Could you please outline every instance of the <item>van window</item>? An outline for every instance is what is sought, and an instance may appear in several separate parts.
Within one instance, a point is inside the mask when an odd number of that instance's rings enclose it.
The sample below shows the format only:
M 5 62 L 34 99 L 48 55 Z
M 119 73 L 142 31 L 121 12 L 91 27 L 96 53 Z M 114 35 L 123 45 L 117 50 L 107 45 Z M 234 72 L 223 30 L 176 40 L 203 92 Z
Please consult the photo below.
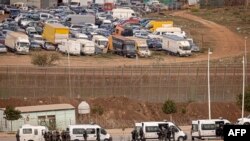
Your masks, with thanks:
M 147 126 L 146 128 L 146 132 L 158 132 L 159 131 L 159 127 L 157 126 Z
M 41 14 L 41 17 L 45 18 L 49 17 L 47 15 L 43 14 Z
M 38 135 L 38 130 L 36 128 L 34 131 L 35 136 L 36 135 Z
M 30 128 L 24 128 L 23 130 L 23 134 L 32 134 L 32 129 Z
M 106 135 L 107 133 L 105 129 L 101 129 L 101 134 Z
M 88 128 L 86 129 L 87 133 L 88 134 L 95 134 L 95 128 Z
M 83 134 L 84 128 L 74 128 L 73 130 L 73 134 Z
M 198 131 L 198 124 L 192 124 L 192 131 Z
M 216 126 L 215 124 L 203 124 L 201 125 L 202 129 L 203 130 L 215 130 Z

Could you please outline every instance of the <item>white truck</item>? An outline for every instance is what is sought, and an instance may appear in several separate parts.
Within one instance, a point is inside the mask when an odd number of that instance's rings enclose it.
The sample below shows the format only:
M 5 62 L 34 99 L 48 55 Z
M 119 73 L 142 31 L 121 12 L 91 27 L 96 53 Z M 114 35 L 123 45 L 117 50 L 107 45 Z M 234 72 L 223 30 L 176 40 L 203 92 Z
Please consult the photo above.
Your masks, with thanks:
M 174 35 L 163 35 L 162 42 L 162 49 L 170 53 L 171 54 L 173 54 L 179 56 L 190 56 L 192 55 L 191 50 L 190 43 L 185 39 L 181 37 Z
M 94 55 L 95 53 L 95 46 L 94 42 L 89 40 L 83 39 L 78 39 L 78 40 L 81 44 L 81 54 L 86 55 Z
M 66 130 L 68 133 L 69 131 L 70 139 L 72 141 L 77 141 L 75 140 L 82 141 L 83 139 L 83 135 L 84 131 L 86 131 L 88 136 L 87 139 L 89 141 L 96 141 L 96 135 L 98 131 L 100 134 L 100 140 L 103 141 L 112 141 L 112 139 L 111 135 L 107 133 L 107 131 L 98 125 L 94 124 L 80 124 L 78 125 L 69 125 Z
M 138 53 L 139 57 L 149 57 L 151 56 L 151 52 L 148 47 L 147 43 L 147 39 L 140 38 L 136 37 L 126 37 L 128 38 L 135 41 L 136 45 L 137 55 Z
M 44 133 L 47 132 L 48 132 L 48 128 L 44 126 L 34 126 L 26 124 L 24 125 L 18 129 L 16 137 L 20 138 L 19 139 L 19 141 L 45 141 L 44 137 Z
M 161 127 L 165 127 L 167 126 L 175 131 L 175 140 L 178 141 L 182 141 L 187 140 L 187 134 L 182 131 L 178 126 L 171 122 L 163 121 L 154 121 L 152 122 L 147 122 L 135 123 L 135 129 L 138 130 L 143 130 L 143 134 L 144 138 L 145 141 L 147 140 L 149 141 L 154 140 L 158 140 L 158 133 Z M 172 134 L 171 137 L 172 138 L 173 138 Z
M 192 140 L 199 139 L 215 139 L 219 138 L 216 134 L 216 130 L 220 127 L 221 123 L 222 125 L 231 124 L 229 123 L 231 122 L 226 119 L 213 119 L 207 120 L 209 119 L 205 119 L 203 120 L 193 120 L 192 123 L 191 132 L 191 136 Z
M 93 43 L 94 41 L 95 46 L 95 50 L 96 54 L 104 53 L 108 53 L 106 52 L 107 50 L 108 38 L 105 37 L 101 35 L 94 35 L 92 39 Z
M 250 114 L 249 116 L 242 118 L 237 119 L 237 123 L 235 124 L 242 125 L 250 125 Z
M 19 32 L 8 32 L 5 39 L 5 44 L 9 50 L 16 52 L 18 54 L 28 54 L 29 52 L 29 46 L 30 44 L 28 36 L 26 34 Z
M 58 51 L 59 51 L 66 54 L 76 55 L 80 55 L 81 49 L 81 43 L 77 40 L 70 39 L 66 40 L 63 40 L 61 44 L 58 45 Z

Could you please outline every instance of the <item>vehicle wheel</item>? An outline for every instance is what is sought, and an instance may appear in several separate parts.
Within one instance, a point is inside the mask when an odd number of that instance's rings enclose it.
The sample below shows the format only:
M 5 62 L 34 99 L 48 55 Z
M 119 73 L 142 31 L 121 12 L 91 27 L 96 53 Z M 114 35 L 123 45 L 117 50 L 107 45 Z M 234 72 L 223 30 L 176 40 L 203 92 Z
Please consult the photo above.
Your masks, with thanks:
M 178 141 L 184 141 L 184 138 L 183 137 L 179 137 Z
M 247 122 L 242 125 L 250 125 L 250 123 L 248 122 Z
M 104 139 L 104 141 L 110 141 L 108 139 Z
M 192 139 L 192 141 L 194 141 L 195 140 L 193 136 Z
M 180 53 L 178 52 L 177 51 L 177 56 L 180 57 L 181 57 Z
M 77 139 L 73 140 L 76 141 L 80 141 Z

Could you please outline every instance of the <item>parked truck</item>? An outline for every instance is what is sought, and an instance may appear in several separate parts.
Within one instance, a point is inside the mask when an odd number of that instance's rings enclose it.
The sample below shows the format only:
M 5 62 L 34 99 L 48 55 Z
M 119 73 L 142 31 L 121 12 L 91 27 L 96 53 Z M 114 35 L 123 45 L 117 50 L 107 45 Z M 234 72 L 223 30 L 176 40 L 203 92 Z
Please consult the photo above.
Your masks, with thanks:
M 147 57 L 151 56 L 151 52 L 148 47 L 147 43 L 147 39 L 140 38 L 136 37 L 127 37 L 127 38 L 135 41 L 135 45 L 137 53 L 139 56 L 140 57 Z
M 170 53 L 171 54 L 177 55 L 180 56 L 191 56 L 191 50 L 190 43 L 185 39 L 175 35 L 163 35 L 162 42 L 162 49 Z
M 124 57 L 135 58 L 136 56 L 135 41 L 129 39 L 125 37 L 117 35 L 113 35 L 109 37 L 108 49 L 112 52 L 116 53 L 116 54 L 124 56 Z
M 107 53 L 107 50 L 108 38 L 105 37 L 101 35 L 94 35 L 92 39 L 93 43 L 94 41 L 95 46 L 95 50 L 96 54 L 105 53 Z
M 152 20 L 149 22 L 148 23 L 145 27 L 151 31 L 152 32 L 154 32 L 157 28 L 162 27 L 164 26 L 162 25 L 166 25 L 173 26 L 173 21 L 162 21 Z
M 28 36 L 26 34 L 19 32 L 8 32 L 5 39 L 5 44 L 9 50 L 13 51 L 19 54 L 28 54 L 29 52 L 29 46 L 30 44 Z
M 95 24 L 96 21 L 94 20 L 96 19 L 94 15 L 89 14 L 85 15 L 80 15 L 73 14 L 66 16 L 66 18 L 64 20 L 64 22 L 71 24 L 79 24 L 88 23 Z
M 47 23 L 49 24 L 45 24 L 44 31 L 42 35 L 42 37 L 48 41 L 49 42 L 55 45 L 59 44 L 60 43 L 64 40 L 68 39 L 69 35 L 69 28 L 64 26 L 60 24 L 51 24 Z
M 94 55 L 95 53 L 95 46 L 94 42 L 86 39 L 78 39 L 78 40 L 81 44 L 81 54 L 86 55 Z

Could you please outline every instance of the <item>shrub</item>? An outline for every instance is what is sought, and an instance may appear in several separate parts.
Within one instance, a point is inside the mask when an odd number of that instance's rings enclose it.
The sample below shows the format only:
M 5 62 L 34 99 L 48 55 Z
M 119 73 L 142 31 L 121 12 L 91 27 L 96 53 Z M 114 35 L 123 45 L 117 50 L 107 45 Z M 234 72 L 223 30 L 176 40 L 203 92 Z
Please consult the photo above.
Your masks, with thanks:
M 184 108 L 182 108 L 181 111 L 182 114 L 186 114 L 186 109 Z
M 93 107 L 91 110 L 92 113 L 94 114 L 103 115 L 104 111 L 102 107 L 100 106 L 95 106 L 97 107 Z
M 60 59 L 59 55 L 55 53 L 48 54 L 46 53 L 36 53 L 32 55 L 32 64 L 40 66 L 48 66 L 52 65 L 57 61 Z
M 165 103 L 163 105 L 162 110 L 165 114 L 169 114 L 176 113 L 177 112 L 176 103 L 175 105 L 174 101 L 170 100 L 169 100 L 165 101 Z
M 245 92 L 245 99 L 243 100 L 245 100 L 244 104 L 245 108 L 246 111 L 250 112 L 250 88 L 248 88 Z M 237 105 L 241 107 L 242 105 L 242 94 L 241 94 L 237 96 Z
M 197 8 L 191 8 L 191 10 L 190 8 L 191 12 L 199 12 L 199 9 Z

